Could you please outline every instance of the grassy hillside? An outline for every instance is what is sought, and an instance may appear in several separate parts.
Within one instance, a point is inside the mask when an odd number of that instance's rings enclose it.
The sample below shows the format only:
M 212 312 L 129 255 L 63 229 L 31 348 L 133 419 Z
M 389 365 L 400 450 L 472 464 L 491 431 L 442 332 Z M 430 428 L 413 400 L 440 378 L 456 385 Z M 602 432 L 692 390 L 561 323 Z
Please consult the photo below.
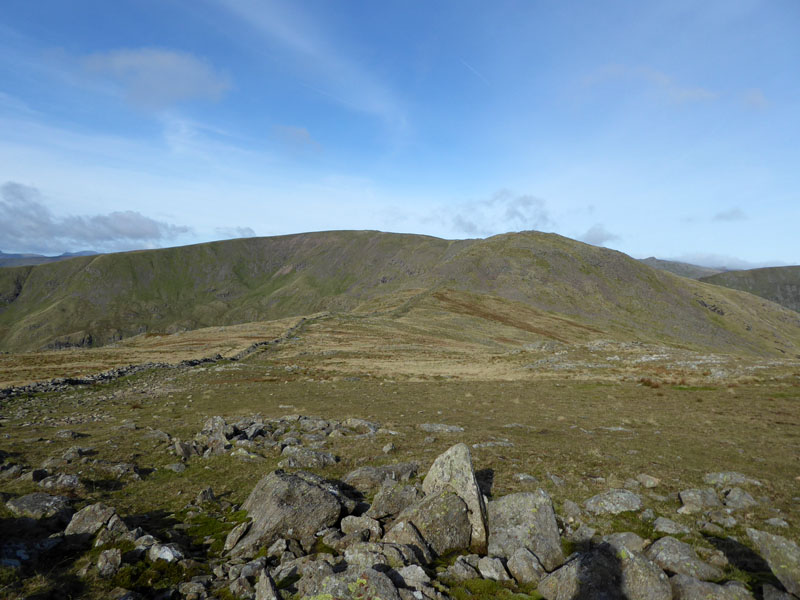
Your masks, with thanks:
M 650 268 L 623 254 L 554 235 L 530 232 L 497 236 L 484 240 L 449 241 L 430 237 L 362 231 L 338 231 L 228 241 L 167 249 L 75 258 L 69 261 L 0 271 L 0 348 L 14 351 L 75 345 L 96 346 L 144 332 L 161 333 L 303 315 L 321 311 L 348 312 L 357 315 L 383 314 L 398 320 L 406 315 L 437 314 L 447 323 L 450 315 L 469 315 L 498 328 L 514 321 L 514 315 L 524 315 L 524 330 L 550 340 L 579 331 L 589 336 L 648 341 L 731 352 L 800 355 L 800 318 L 794 313 L 739 292 L 688 280 Z
M 742 290 L 761 297 L 796 311 L 800 312 L 800 266 L 790 266 L 786 267 L 774 267 L 721 273 L 711 276 L 702 278 L 702 281 L 734 289 Z
M 654 257 L 644 258 L 639 261 L 653 268 L 667 271 L 680 276 L 695 279 L 699 279 L 713 275 L 723 271 L 720 269 L 710 268 L 683 262 L 658 259 Z

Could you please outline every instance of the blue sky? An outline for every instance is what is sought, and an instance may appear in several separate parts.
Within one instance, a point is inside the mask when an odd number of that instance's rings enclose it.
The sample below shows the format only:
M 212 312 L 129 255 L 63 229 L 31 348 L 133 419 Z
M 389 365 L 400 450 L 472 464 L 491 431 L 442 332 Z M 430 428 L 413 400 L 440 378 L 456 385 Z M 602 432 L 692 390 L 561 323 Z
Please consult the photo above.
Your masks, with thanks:
M 548 231 L 621 250 L 636 257 L 655 256 L 730 267 L 800 263 L 800 4 L 794 0 L 730 0 L 650 2 L 610 1 L 431 2 L 196 0 L 72 0 L 4 0 L 0 20 L 0 245 L 2 252 L 104 251 L 176 245 L 233 237 L 335 229 L 375 229 L 429 234 L 449 238 L 478 237 L 527 229 Z

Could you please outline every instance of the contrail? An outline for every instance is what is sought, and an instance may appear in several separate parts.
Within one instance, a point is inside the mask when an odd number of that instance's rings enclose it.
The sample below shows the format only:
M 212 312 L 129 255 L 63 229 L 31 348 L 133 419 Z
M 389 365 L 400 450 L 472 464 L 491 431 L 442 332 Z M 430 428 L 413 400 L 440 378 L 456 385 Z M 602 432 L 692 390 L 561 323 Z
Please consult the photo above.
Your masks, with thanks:
M 487 79 L 477 70 L 465 61 L 462 58 L 461 63 L 481 80 L 488 86 L 491 87 L 491 86 Z

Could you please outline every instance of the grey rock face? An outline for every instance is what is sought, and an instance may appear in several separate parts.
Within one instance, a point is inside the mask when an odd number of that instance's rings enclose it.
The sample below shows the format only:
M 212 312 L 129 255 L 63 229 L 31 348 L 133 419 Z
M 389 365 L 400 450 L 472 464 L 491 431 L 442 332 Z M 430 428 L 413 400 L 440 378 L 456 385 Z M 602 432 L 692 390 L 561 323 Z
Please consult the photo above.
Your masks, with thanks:
M 55 516 L 68 516 L 72 511 L 69 499 L 62 496 L 54 496 L 44 493 L 39 492 L 12 499 L 6 502 L 6 506 L 17 516 L 28 517 L 35 519 L 49 518 Z
M 456 581 L 464 581 L 472 579 L 476 579 L 480 577 L 480 575 L 477 570 L 477 560 L 476 562 L 476 566 L 472 566 L 462 555 L 444 572 L 444 578 Z
M 65 531 L 65 535 L 94 535 L 103 527 L 108 523 L 112 516 L 116 514 L 115 509 L 100 503 L 87 506 L 75 513 Z
M 384 542 L 394 543 L 409 546 L 415 553 L 420 563 L 424 565 L 430 564 L 433 560 L 433 555 L 427 543 L 413 524 L 407 521 L 401 521 L 392 527 L 385 535 L 383 539 Z
M 348 565 L 364 568 L 387 566 L 396 569 L 417 563 L 416 555 L 410 547 L 399 544 L 364 542 L 357 542 L 347 547 L 344 554 Z
M 653 524 L 654 531 L 671 535 L 680 534 L 687 534 L 690 532 L 689 528 L 669 519 L 662 517 L 658 517 Z
M 508 570 L 516 581 L 520 584 L 538 584 L 541 579 L 547 575 L 546 571 L 534 554 L 525 548 L 518 548 L 508 560 L 507 565 Z
M 619 532 L 603 536 L 602 541 L 606 543 L 614 549 L 618 553 L 624 549 L 631 553 L 642 552 L 646 543 L 640 536 L 632 532 Z
M 426 423 L 418 425 L 419 429 L 425 432 L 432 433 L 454 433 L 463 432 L 464 428 L 459 426 L 443 424 Z
M 552 571 L 562 564 L 564 560 L 558 528 L 551 499 L 541 488 L 534 493 L 528 492 L 510 494 L 488 504 L 489 537 L 488 550 L 490 555 L 509 559 L 519 548 L 526 548 L 534 554 L 547 571 Z
M 163 560 L 167 562 L 176 562 L 181 560 L 185 557 L 183 552 L 178 545 L 173 543 L 165 544 L 156 543 L 149 548 L 147 554 L 149 559 L 153 562 L 159 560 Z
M 464 501 L 468 510 L 468 516 L 471 527 L 471 537 L 468 545 L 475 551 L 482 552 L 486 549 L 488 538 L 486 521 L 487 517 L 486 509 L 481 491 L 474 476 L 469 448 L 463 443 L 452 447 L 438 457 L 434 462 L 423 481 L 423 491 L 429 495 L 444 491 L 451 491 Z
M 747 484 L 761 486 L 759 481 L 737 472 L 730 471 L 726 472 L 721 472 L 707 473 L 704 478 L 704 482 L 708 485 L 723 486 L 730 486 Z
M 105 578 L 111 576 L 117 572 L 122 562 L 122 555 L 120 549 L 113 549 L 102 551 L 98 558 L 97 567 L 99 575 Z
M 616 552 L 608 544 L 577 556 L 541 581 L 537 590 L 548 600 L 566 600 L 599 598 L 612 600 L 671 600 L 671 590 L 666 575 L 642 555 L 624 550 Z
M 255 600 L 280 600 L 281 597 L 274 582 L 268 573 L 264 570 L 260 574 L 257 582 L 255 586 Z
M 713 508 L 721 506 L 719 499 L 712 488 L 706 488 L 702 489 L 689 489 L 679 492 L 679 497 L 682 503 L 682 507 L 678 509 L 678 513 L 683 514 L 695 514 L 703 511 L 709 508 Z
M 499 558 L 486 556 L 481 558 L 478 563 L 478 571 L 484 579 L 488 579 L 496 581 L 507 581 L 512 580 L 502 562 Z
M 462 550 L 469 547 L 471 536 L 471 526 L 466 505 L 460 497 L 451 492 L 442 492 L 428 496 L 419 503 L 409 508 L 398 516 L 396 524 L 405 521 L 411 522 L 436 555 L 443 555 L 455 550 Z
M 60 474 L 47 477 L 38 482 L 39 486 L 45 489 L 58 490 L 74 490 L 82 486 L 77 475 L 65 474 Z
M 645 553 L 648 558 L 669 573 L 688 575 L 703 580 L 714 580 L 722 578 L 724 572 L 719 568 L 703 562 L 697 555 L 691 546 L 674 538 L 668 536 L 659 539 L 648 548 Z
M 795 600 L 796 597 L 786 592 L 779 590 L 773 586 L 768 584 L 766 584 L 761 587 L 763 600 Z
M 654 477 L 647 474 L 638 474 L 636 480 L 644 487 L 650 489 L 657 487 L 660 483 L 660 479 Z
M 699 580 L 699 579 L 682 574 L 675 574 L 670 580 L 674 600 L 704 600 L 708 599 L 721 600 L 752 600 L 753 596 L 746 590 L 737 586 L 731 585 L 719 585 Z
M 759 553 L 766 561 L 777 578 L 790 593 L 800 597 L 800 547 L 794 542 L 784 537 L 748 528 L 746 532 L 751 541 L 755 544 Z
M 607 514 L 618 514 L 624 512 L 637 511 L 641 509 L 642 505 L 641 498 L 636 494 L 629 490 L 621 489 L 613 489 L 595 496 L 585 502 L 585 509 L 592 514 L 596 515 Z
M 382 535 L 382 529 L 380 523 L 374 519 L 366 516 L 354 517 L 356 516 L 347 516 L 342 519 L 340 527 L 342 531 L 345 535 L 365 530 L 369 532 L 369 537 L 370 541 L 377 541 Z
M 348 473 L 343 479 L 344 482 L 362 492 L 367 493 L 377 491 L 388 482 L 395 482 L 406 481 L 417 474 L 418 468 L 418 463 L 412 462 L 380 466 L 376 467 L 372 466 L 365 466 Z
M 734 509 L 745 509 L 757 505 L 758 503 L 749 493 L 738 487 L 734 487 L 724 491 L 723 494 L 725 506 Z
M 285 458 L 277 465 L 282 468 L 307 468 L 320 469 L 335 464 L 339 461 L 333 454 L 296 446 L 286 446 L 281 453 Z
M 386 485 L 380 489 L 374 498 L 372 504 L 366 514 L 367 516 L 378 519 L 396 515 L 400 513 L 408 507 L 422 500 L 424 496 L 422 492 L 416 485 L 404 484 L 398 484 L 394 485 Z
M 335 525 L 343 511 L 343 505 L 334 493 L 312 482 L 314 477 L 309 477 L 309 482 L 299 474 L 288 474 L 282 471 L 275 471 L 261 479 L 242 506 L 248 513 L 252 521 L 248 529 L 235 544 L 231 544 L 231 555 L 236 556 L 248 556 L 254 554 L 260 546 L 268 546 L 280 537 L 287 537 L 301 541 L 313 541 L 316 531 Z

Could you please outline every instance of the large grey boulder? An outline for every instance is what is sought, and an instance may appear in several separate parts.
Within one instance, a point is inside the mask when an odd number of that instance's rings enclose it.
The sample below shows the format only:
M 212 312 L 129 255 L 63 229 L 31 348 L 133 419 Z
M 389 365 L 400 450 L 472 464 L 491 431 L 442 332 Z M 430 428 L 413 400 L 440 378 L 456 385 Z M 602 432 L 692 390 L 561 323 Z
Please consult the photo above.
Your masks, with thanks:
M 38 492 L 11 499 L 6 502 L 6 505 L 11 512 L 18 516 L 39 519 L 57 516 L 66 519 L 73 512 L 68 498 L 61 496 L 55 496 L 44 493 Z
M 417 485 L 400 483 L 394 484 L 390 484 L 382 486 L 373 499 L 373 501 L 366 515 L 372 518 L 380 519 L 397 515 L 410 506 L 422 500 L 424 495 Z
M 766 561 L 772 571 L 788 592 L 800 598 L 800 547 L 794 542 L 784 537 L 749 528 L 745 531 L 757 549 L 759 553 Z
M 319 576 L 310 581 L 302 581 L 297 585 L 303 598 L 337 598 L 348 599 L 369 598 L 384 600 L 401 600 L 401 597 L 395 585 L 387 575 L 373 568 L 363 568 L 351 566 L 344 571 L 327 573 L 323 576 Z
M 319 469 L 336 464 L 339 460 L 332 454 L 298 446 L 286 446 L 280 454 L 285 458 L 279 462 L 278 466 L 282 468 L 300 468 Z
M 518 549 L 524 548 L 532 552 L 547 571 L 552 571 L 562 564 L 564 560 L 559 533 L 552 502 L 548 494 L 540 489 L 535 492 L 526 492 L 511 494 L 487 504 L 489 529 L 488 548 L 489 555 L 510 559 Z
M 734 487 L 723 491 L 723 502 L 725 506 L 734 509 L 745 509 L 757 505 L 758 503 L 748 492 L 738 487 Z
M 467 506 L 459 496 L 449 491 L 445 491 L 427 496 L 419 503 L 407 509 L 397 517 L 394 528 L 401 522 L 406 521 L 413 525 L 436 555 L 440 556 L 452 551 L 469 548 L 471 536 L 471 526 Z
M 388 483 L 406 481 L 416 475 L 419 467 L 416 462 L 409 462 L 378 466 L 367 466 L 361 467 L 349 473 L 343 478 L 343 482 L 353 487 L 363 493 L 370 493 L 380 489 L 380 488 Z
M 430 564 L 433 560 L 433 556 L 429 547 L 425 540 L 413 524 L 408 521 L 401 521 L 395 525 L 384 535 L 383 540 L 385 542 L 405 545 L 410 547 L 415 553 L 420 563 L 424 565 Z
M 745 589 L 737 585 L 726 584 L 725 586 L 703 581 L 683 574 L 676 574 L 669 579 L 672 589 L 672 598 L 675 600 L 705 600 L 709 599 L 718 600 L 753 600 L 753 596 Z
M 720 568 L 709 564 L 702 561 L 691 546 L 672 537 L 666 536 L 656 541 L 645 551 L 645 555 L 668 573 L 688 575 L 703 580 L 716 580 L 722 578 L 724 573 Z
M 641 497 L 627 489 L 613 489 L 601 494 L 596 495 L 586 501 L 584 506 L 588 512 L 595 515 L 610 514 L 618 514 L 624 512 L 640 511 L 642 504 Z
M 604 544 L 588 552 L 577 555 L 556 571 L 547 576 L 539 583 L 538 590 L 547 600 L 603 599 L 612 600 L 671 600 L 672 594 L 667 576 L 655 565 L 646 559 L 642 554 L 621 549 L 616 551 L 611 546 Z
M 65 535 L 94 535 L 109 522 L 109 521 L 116 513 L 115 509 L 106 505 L 101 503 L 97 503 L 85 507 L 73 515 L 71 520 L 65 531 Z
M 681 514 L 694 514 L 702 512 L 707 509 L 722 506 L 715 491 L 711 488 L 694 488 L 681 491 L 679 495 L 682 505 L 677 512 Z
M 537 584 L 548 574 L 535 555 L 525 548 L 518 548 L 508 560 L 506 565 L 508 570 L 518 584 Z
M 226 543 L 231 549 L 231 555 L 237 557 L 247 557 L 255 554 L 260 547 L 268 546 L 281 537 L 295 539 L 309 546 L 313 544 L 315 533 L 324 528 L 336 525 L 344 510 L 342 502 L 332 491 L 316 483 L 314 476 L 304 477 L 299 474 L 289 474 L 282 471 L 275 471 L 261 479 L 242 506 L 247 512 L 251 520 L 250 526 L 245 532 L 233 530 L 241 538 L 235 543 Z
M 475 478 L 469 449 L 466 444 L 461 443 L 452 447 L 435 459 L 423 482 L 423 490 L 428 496 L 444 491 L 454 492 L 466 504 L 471 531 L 469 546 L 472 550 L 480 553 L 485 552 L 487 544 L 487 514 L 482 493 Z

